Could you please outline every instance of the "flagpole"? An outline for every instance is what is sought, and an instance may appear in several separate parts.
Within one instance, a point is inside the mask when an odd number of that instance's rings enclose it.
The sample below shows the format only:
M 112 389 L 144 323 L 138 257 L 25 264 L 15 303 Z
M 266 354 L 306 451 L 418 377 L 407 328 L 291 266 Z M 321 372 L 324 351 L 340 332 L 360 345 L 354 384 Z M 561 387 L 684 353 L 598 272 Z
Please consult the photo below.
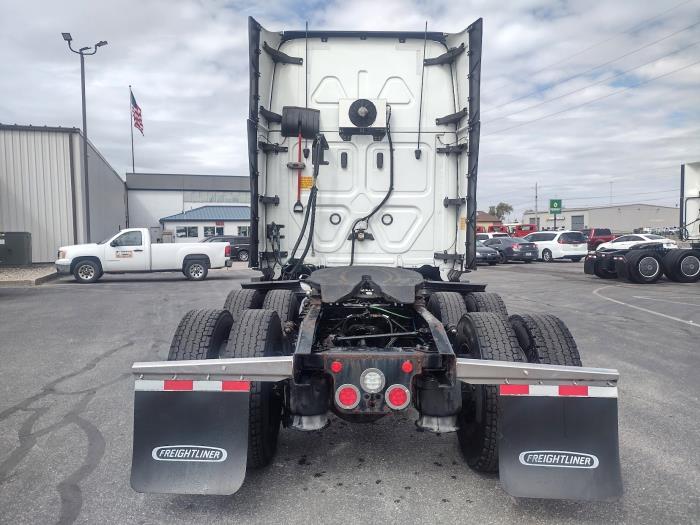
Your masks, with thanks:
M 132 165 L 132 173 L 135 173 L 134 149 L 133 127 L 133 109 L 132 102 L 133 93 L 132 95 L 131 85 L 129 85 L 130 95 L 130 120 L 131 124 L 130 128 L 131 136 L 131 143 Z

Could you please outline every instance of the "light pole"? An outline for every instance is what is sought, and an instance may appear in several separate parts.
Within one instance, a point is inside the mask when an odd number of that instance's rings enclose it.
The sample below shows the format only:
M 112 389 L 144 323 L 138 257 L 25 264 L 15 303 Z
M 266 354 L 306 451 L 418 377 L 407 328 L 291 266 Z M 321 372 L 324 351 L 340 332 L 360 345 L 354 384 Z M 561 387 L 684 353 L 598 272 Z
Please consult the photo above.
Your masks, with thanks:
M 87 142 L 86 102 L 85 87 L 85 73 L 84 56 L 95 55 L 99 47 L 107 45 L 107 41 L 99 41 L 92 47 L 83 47 L 78 50 L 73 49 L 71 44 L 72 38 L 70 33 L 63 32 L 62 37 L 67 43 L 69 48 L 72 52 L 80 55 L 81 75 L 82 113 L 83 151 L 84 182 L 86 209 L 85 207 L 86 230 L 87 241 L 90 242 L 90 236 L 89 190 Z

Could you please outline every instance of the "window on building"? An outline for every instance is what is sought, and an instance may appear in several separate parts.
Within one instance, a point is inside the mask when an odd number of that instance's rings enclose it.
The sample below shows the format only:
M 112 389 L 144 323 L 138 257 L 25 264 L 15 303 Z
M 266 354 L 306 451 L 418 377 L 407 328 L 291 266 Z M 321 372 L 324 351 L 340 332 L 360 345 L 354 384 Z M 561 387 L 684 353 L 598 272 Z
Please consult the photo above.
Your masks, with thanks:
M 204 226 L 203 229 L 203 233 L 205 238 L 214 236 L 216 234 L 215 227 L 211 226 Z
M 250 192 L 244 192 L 210 191 L 183 191 L 183 199 L 185 202 L 196 203 L 221 203 L 244 204 L 250 204 Z
M 250 226 L 239 226 L 238 225 L 237 230 L 239 236 L 250 236 Z
M 130 231 L 126 232 L 115 239 L 112 244 L 115 246 L 142 246 L 142 233 L 139 231 Z
M 198 231 L 198 226 L 177 226 L 176 229 L 176 238 L 199 238 Z
M 224 233 L 224 227 L 222 226 L 217 226 L 216 229 L 216 235 L 223 235 Z

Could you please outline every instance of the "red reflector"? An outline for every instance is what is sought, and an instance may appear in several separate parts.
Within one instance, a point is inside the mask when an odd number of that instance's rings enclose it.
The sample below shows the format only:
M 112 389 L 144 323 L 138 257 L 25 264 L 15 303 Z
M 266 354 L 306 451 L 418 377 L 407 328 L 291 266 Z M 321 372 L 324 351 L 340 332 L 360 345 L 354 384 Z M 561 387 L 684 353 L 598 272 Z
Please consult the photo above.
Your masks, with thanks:
M 405 373 L 411 373 L 413 370 L 413 364 L 409 361 L 404 361 L 401 366 L 401 370 Z
M 529 385 L 525 384 L 524 385 L 516 384 L 502 384 L 499 389 L 500 395 L 529 395 Z
M 193 391 L 193 380 L 164 380 L 164 390 L 169 391 Z
M 250 381 L 222 381 L 222 391 L 237 392 L 250 392 Z
M 333 361 L 330 366 L 331 371 L 336 374 L 341 372 L 343 368 L 343 366 L 342 362 L 338 361 Z
M 341 407 L 346 409 L 355 408 L 359 402 L 359 392 L 357 388 L 351 385 L 346 385 L 340 387 L 336 393 L 336 398 L 337 402 Z
M 579 396 L 588 397 L 588 386 L 584 385 L 559 385 L 558 389 L 560 396 Z
M 387 390 L 386 397 L 387 404 L 393 409 L 400 410 L 408 406 L 410 399 L 410 394 L 407 388 L 401 385 L 393 385 Z

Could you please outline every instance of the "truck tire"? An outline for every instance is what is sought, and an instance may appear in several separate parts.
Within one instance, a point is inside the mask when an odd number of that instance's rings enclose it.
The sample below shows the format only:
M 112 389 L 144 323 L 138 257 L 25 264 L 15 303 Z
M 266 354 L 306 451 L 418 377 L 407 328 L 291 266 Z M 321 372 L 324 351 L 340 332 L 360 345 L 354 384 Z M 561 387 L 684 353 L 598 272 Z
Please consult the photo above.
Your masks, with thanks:
M 531 314 L 529 315 L 510 315 L 509 320 L 514 330 L 520 346 L 528 362 L 533 363 L 572 366 L 582 366 L 578 349 L 574 339 L 568 328 L 563 321 L 554 315 L 546 314 Z
M 469 467 L 480 472 L 496 472 L 498 468 L 498 410 L 499 402 L 498 385 L 465 385 L 463 392 L 462 409 L 458 418 L 459 423 L 457 433 L 461 450 Z M 505 316 L 490 312 L 473 312 L 465 314 L 458 325 L 457 336 L 462 349 L 467 353 L 463 356 L 477 359 L 522 362 L 524 357 L 513 329 Z
M 183 266 L 183 272 L 188 280 L 197 281 L 201 281 L 205 280 L 208 274 L 208 266 L 207 262 L 201 259 L 186 260 Z
M 168 361 L 212 359 L 216 359 L 224 349 L 228 339 L 233 320 L 230 313 L 226 310 L 214 309 L 201 309 L 188 311 L 178 325 L 172 340 L 168 356 Z
M 297 317 L 299 309 L 299 303 L 296 295 L 293 291 L 284 289 L 269 290 L 265 296 L 261 309 L 276 311 L 279 317 L 283 328 L 285 323 L 295 321 Z
M 276 452 L 282 409 L 281 397 L 274 383 L 252 381 L 250 391 L 248 431 L 248 468 L 255 469 L 268 465 Z M 229 341 L 221 356 L 227 358 L 266 357 L 280 355 L 280 349 L 283 345 L 279 316 L 273 310 L 243 310 L 240 320 L 236 322 L 230 334 Z
M 463 296 L 456 292 L 437 292 L 432 294 L 428 302 L 427 307 L 428 311 L 440 321 L 449 330 L 450 328 L 455 329 L 463 315 L 468 312 Z
M 593 267 L 594 274 L 598 277 L 602 279 L 614 279 L 618 277 L 617 273 L 613 271 L 608 270 L 601 267 L 600 261 L 596 260 Z
M 508 314 L 506 306 L 500 295 L 496 293 L 486 292 L 471 292 L 464 295 L 464 300 L 468 312 L 489 312 L 501 314 L 507 316 Z
M 247 250 L 240 250 L 238 253 L 238 260 L 244 262 L 248 261 L 249 259 L 249 254 Z
M 650 284 L 659 280 L 663 273 L 662 259 L 654 253 L 647 251 L 640 251 L 638 252 L 632 252 L 628 253 L 626 262 L 627 270 L 627 276 L 629 281 L 640 284 Z
M 77 262 L 74 268 L 73 274 L 76 281 L 84 284 L 96 282 L 103 274 L 102 269 L 100 264 L 93 260 L 88 259 Z
M 662 261 L 665 273 L 668 278 L 676 282 L 688 283 L 700 280 L 700 252 L 694 250 L 674 249 L 668 252 L 664 257 Z
M 234 321 L 239 319 L 243 311 L 249 309 L 259 309 L 262 305 L 264 297 L 264 294 L 258 290 L 248 289 L 236 289 L 229 292 L 224 304 L 224 309 L 230 312 L 234 320 Z

